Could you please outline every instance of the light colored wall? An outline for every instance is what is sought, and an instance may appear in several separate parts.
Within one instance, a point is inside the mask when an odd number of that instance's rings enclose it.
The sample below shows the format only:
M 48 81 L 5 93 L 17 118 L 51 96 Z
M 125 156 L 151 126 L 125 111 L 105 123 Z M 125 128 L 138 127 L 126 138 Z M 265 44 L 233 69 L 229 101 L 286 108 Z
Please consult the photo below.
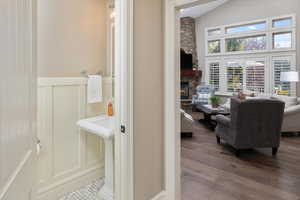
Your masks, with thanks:
M 163 148 L 163 125 L 164 127 L 163 115 L 163 62 L 163 0 L 135 0 L 134 9 L 134 156 L 135 200 L 148 200 L 152 198 L 164 189 Z
M 106 8 L 107 0 L 41 0 L 38 3 L 38 12 L 37 16 L 38 20 L 38 73 L 40 77 L 46 77 L 79 76 L 81 71 L 86 70 L 90 73 L 94 73 L 100 70 L 105 73 L 107 56 L 106 48 L 107 44 L 107 19 Z
M 300 23 L 300 0 L 235 0 L 230 0 L 230 1 L 201 17 L 196 19 L 197 44 L 198 50 L 199 63 L 199 67 L 203 70 L 205 69 L 205 35 L 204 30 L 207 27 L 212 27 L 220 25 L 236 23 L 264 18 L 268 17 L 277 16 L 295 13 L 298 16 L 296 17 L 297 23 L 297 28 L 299 31 Z M 300 40 L 298 32 L 296 35 L 297 43 L 297 67 L 300 72 L 300 56 L 299 52 L 300 46 Z M 298 97 L 300 94 L 300 84 L 298 84 Z

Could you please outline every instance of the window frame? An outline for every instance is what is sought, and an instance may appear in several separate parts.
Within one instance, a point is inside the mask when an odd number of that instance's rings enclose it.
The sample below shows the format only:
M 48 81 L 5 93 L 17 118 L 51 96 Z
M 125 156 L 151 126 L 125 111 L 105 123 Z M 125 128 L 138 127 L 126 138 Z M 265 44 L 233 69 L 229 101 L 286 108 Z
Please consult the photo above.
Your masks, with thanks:
M 291 70 L 296 70 L 296 52 L 275 52 L 273 53 L 251 54 L 239 56 L 237 55 L 226 56 L 210 57 L 207 58 L 205 64 L 206 67 L 204 73 L 205 81 L 206 85 L 210 83 L 209 76 L 209 67 L 210 63 L 216 63 L 216 62 L 220 63 L 219 72 L 220 74 L 219 79 L 219 90 L 217 93 L 222 95 L 229 96 L 233 95 L 233 93 L 227 91 L 227 70 L 226 63 L 236 61 L 245 62 L 250 60 L 255 61 L 265 61 L 265 89 L 264 93 L 268 94 L 272 94 L 276 91 L 274 89 L 275 85 L 274 70 L 273 60 L 277 58 L 278 59 L 289 58 L 291 61 Z M 297 87 L 297 83 L 292 83 L 291 94 L 292 96 L 296 96 Z M 243 90 L 247 92 L 246 85 L 246 80 L 242 80 L 244 81 L 243 86 Z M 243 76 L 246 78 L 246 75 Z
M 271 80 L 270 80 L 273 87 L 271 88 L 274 90 L 270 92 L 275 93 L 275 78 L 274 61 L 277 60 L 288 60 L 290 61 L 291 69 L 289 70 L 294 71 L 296 71 L 296 54 L 279 54 L 277 55 L 272 55 L 270 59 L 271 59 L 271 67 L 272 71 L 271 76 Z M 292 96 L 296 96 L 297 90 L 297 83 L 292 82 L 291 85 L 291 91 L 290 95 Z
M 243 67 L 243 91 L 247 91 L 246 78 L 247 77 L 246 72 L 246 62 L 249 61 L 255 61 L 255 62 L 259 61 L 263 61 L 265 66 L 264 67 L 264 80 L 265 78 L 264 87 L 264 93 L 269 92 L 270 88 L 270 81 L 268 77 L 268 75 L 270 71 L 268 68 L 268 58 L 265 56 L 247 56 L 243 57 L 232 57 L 224 58 L 222 68 L 224 68 L 225 76 L 225 81 L 223 81 L 224 87 L 226 89 L 220 92 L 223 92 L 232 94 L 232 92 L 228 92 L 227 87 L 228 89 L 227 78 L 228 74 L 227 72 L 227 68 L 226 64 L 229 62 L 237 62 L 242 63 Z M 256 93 L 258 92 L 254 92 L 252 93 Z
M 268 28 L 268 20 L 264 19 L 260 20 L 256 20 L 240 23 L 233 24 L 227 25 L 224 26 L 224 31 L 225 35 L 229 35 L 242 34 L 247 34 L 255 32 L 262 32 L 267 30 Z M 266 25 L 265 29 L 256 30 L 252 30 L 237 32 L 233 32 L 229 33 L 228 34 L 227 29 L 235 27 L 240 27 L 245 26 L 254 25 L 257 24 L 264 24 Z
M 206 57 L 210 56 L 231 55 L 239 54 L 262 53 L 270 52 L 287 51 L 292 51 L 296 50 L 296 14 L 291 14 L 289 15 L 285 15 L 249 21 L 238 23 L 205 28 L 205 53 Z M 254 37 L 259 35 L 266 35 L 266 50 L 254 50 L 246 51 L 228 52 L 226 50 L 226 40 L 234 38 Z M 292 48 L 283 48 L 277 49 L 273 48 L 273 34 L 279 33 L 282 32 L 292 32 Z M 230 27 L 240 26 L 252 24 L 257 24 L 266 22 L 266 28 L 261 30 L 253 30 L 241 32 L 231 33 L 226 33 L 226 29 Z M 208 42 L 213 40 L 220 40 L 221 49 L 220 53 L 208 53 Z M 273 27 L 273 21 L 276 20 L 284 19 L 287 18 L 292 18 L 292 24 L 287 26 L 279 27 Z M 208 31 L 220 29 L 221 34 L 210 36 Z
M 225 54 L 242 54 L 246 52 L 249 53 L 260 53 L 267 52 L 268 46 L 268 36 L 267 34 L 250 34 L 244 35 L 244 33 L 242 37 L 240 36 L 238 37 L 234 36 L 226 37 L 224 42 L 225 44 L 224 49 L 225 47 Z M 227 51 L 227 42 L 225 41 L 232 39 L 248 38 L 253 37 L 253 38 L 255 37 L 262 36 L 264 35 L 266 38 L 266 48 L 261 50 L 255 50 L 239 51 L 230 51 L 232 52 Z
M 272 35 L 272 42 L 271 46 L 272 44 L 272 49 L 275 50 L 281 49 L 279 50 L 285 49 L 289 49 L 293 47 L 293 32 L 289 31 L 280 31 L 278 32 L 273 32 Z M 291 34 L 291 45 L 290 47 L 278 48 L 275 47 L 275 37 L 273 36 L 277 35 L 281 35 L 279 34 Z
M 222 63 L 221 59 L 214 59 L 216 60 L 207 61 L 206 64 L 207 71 L 205 72 L 208 72 L 204 75 L 205 79 L 205 82 L 209 84 L 210 84 L 210 72 L 211 72 L 210 70 L 211 64 L 216 63 L 220 64 L 219 65 L 219 84 L 217 92 L 221 91 L 223 89 L 221 88 L 223 84 L 222 84 L 221 80 L 222 82 L 221 74 L 222 76 L 221 68 L 222 70 Z
M 210 27 L 205 30 L 206 53 L 205 60 L 205 66 L 204 75 L 206 84 L 209 84 L 209 63 L 220 62 L 219 74 L 220 72 L 219 81 L 220 86 L 218 94 L 219 93 L 222 95 L 232 95 L 232 93 L 227 91 L 227 71 L 226 62 L 229 60 L 245 60 L 258 59 L 258 61 L 265 61 L 265 89 L 264 93 L 272 94 L 275 92 L 274 88 L 275 86 L 274 73 L 274 65 L 273 60 L 277 58 L 282 58 L 287 57 L 291 59 L 291 70 L 296 70 L 296 28 L 296 14 L 292 14 L 288 15 L 285 15 L 267 18 L 265 19 L 267 24 L 266 30 L 261 31 L 248 31 L 240 33 L 225 34 L 226 27 L 230 26 L 234 26 L 253 23 L 258 22 L 262 22 L 262 19 L 258 20 L 234 24 L 218 26 L 214 27 Z M 226 39 L 244 37 L 259 35 L 263 35 L 261 34 L 266 34 L 267 39 L 266 50 L 243 51 L 233 52 L 226 52 L 226 48 L 225 43 Z M 273 49 L 273 34 L 282 32 L 292 32 L 292 48 L 287 48 Z M 221 41 L 221 53 L 213 54 L 207 54 L 208 40 L 218 40 L 219 38 Z M 280 27 L 273 27 L 273 20 L 284 19 L 285 18 L 292 18 L 292 25 Z M 208 36 L 207 31 L 208 30 L 220 28 L 222 34 L 215 36 Z M 291 95 L 295 96 L 297 91 L 297 83 L 291 83 Z M 243 84 L 244 90 L 246 89 L 245 84 Z
M 213 55 L 220 55 L 222 52 L 222 43 L 221 39 L 216 39 L 214 40 L 207 40 L 206 50 L 208 54 Z M 209 53 L 209 42 L 214 42 L 215 41 L 219 41 L 220 47 L 220 52 L 216 53 Z
M 216 37 L 222 34 L 222 29 L 220 28 L 209 28 L 207 31 L 207 36 L 210 37 Z M 218 31 L 216 30 L 220 30 L 220 33 L 218 34 L 212 35 L 208 34 L 212 31 Z

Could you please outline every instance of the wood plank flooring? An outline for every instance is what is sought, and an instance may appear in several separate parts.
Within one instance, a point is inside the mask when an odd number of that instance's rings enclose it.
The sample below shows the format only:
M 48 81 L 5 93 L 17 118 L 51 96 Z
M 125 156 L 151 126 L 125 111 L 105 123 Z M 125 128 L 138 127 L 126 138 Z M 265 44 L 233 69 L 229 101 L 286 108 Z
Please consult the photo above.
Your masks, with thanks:
M 259 149 L 242 151 L 239 158 L 235 157 L 230 147 L 222 142 L 222 145 L 218 145 L 216 141 L 214 132 L 207 129 L 202 125 L 197 122 L 194 125 L 194 137 L 191 139 L 182 139 L 182 162 L 182 200 L 300 200 L 300 136 L 288 136 L 282 137 L 281 144 L 277 157 L 272 157 L 271 149 Z

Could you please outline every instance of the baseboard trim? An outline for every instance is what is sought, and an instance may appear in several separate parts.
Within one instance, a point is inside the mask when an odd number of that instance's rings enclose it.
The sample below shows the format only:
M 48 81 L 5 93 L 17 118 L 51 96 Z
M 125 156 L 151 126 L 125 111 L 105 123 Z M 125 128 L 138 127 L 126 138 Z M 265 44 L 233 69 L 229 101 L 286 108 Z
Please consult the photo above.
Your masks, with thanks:
M 166 193 L 167 192 L 163 191 L 158 194 L 153 198 L 150 200 L 166 200 L 167 198 Z
M 49 187 L 41 189 L 38 191 L 38 195 L 37 200 L 57 200 L 61 197 L 82 187 L 89 184 L 90 183 L 96 179 L 104 176 L 104 168 L 102 167 L 96 167 L 98 168 L 93 168 L 88 170 L 83 173 L 78 174 L 67 179 L 61 182 L 54 184 Z

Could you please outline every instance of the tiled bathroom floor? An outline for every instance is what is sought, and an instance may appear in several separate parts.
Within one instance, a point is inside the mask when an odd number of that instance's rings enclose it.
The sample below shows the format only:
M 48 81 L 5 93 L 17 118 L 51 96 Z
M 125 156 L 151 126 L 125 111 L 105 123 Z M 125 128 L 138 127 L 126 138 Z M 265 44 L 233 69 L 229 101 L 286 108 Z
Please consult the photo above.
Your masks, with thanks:
M 77 191 L 71 193 L 61 198 L 60 200 L 97 200 L 97 194 L 100 189 L 103 185 L 103 179 L 100 179 L 83 188 L 82 188 Z

